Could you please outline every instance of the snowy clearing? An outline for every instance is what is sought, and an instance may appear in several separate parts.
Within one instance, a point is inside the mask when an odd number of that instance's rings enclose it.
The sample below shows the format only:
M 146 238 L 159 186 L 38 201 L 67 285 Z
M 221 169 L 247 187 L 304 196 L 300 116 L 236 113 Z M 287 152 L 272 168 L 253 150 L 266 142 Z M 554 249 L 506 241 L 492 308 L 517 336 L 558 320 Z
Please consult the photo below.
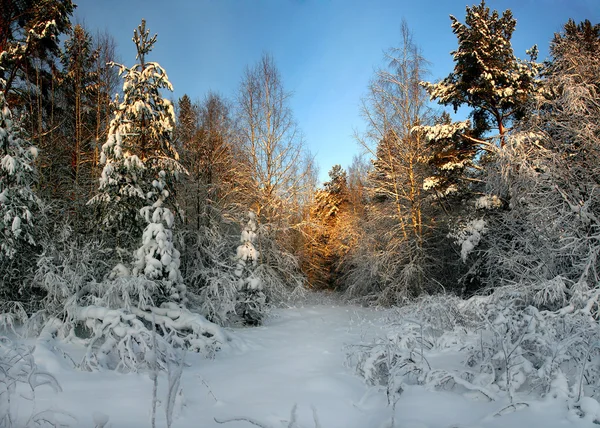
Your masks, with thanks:
M 236 329 L 232 332 L 238 338 L 230 348 L 219 351 L 214 359 L 206 360 L 197 354 L 187 353 L 185 367 L 181 381 L 181 393 L 176 398 L 173 427 L 249 427 L 259 425 L 267 427 L 315 427 L 313 410 L 317 416 L 319 428 L 381 428 L 391 426 L 393 406 L 388 406 L 385 387 L 368 387 L 347 363 L 348 345 L 366 343 L 385 334 L 386 317 L 390 312 L 333 303 L 275 310 L 263 327 Z M 71 426 L 150 427 L 153 383 L 148 373 L 122 374 L 112 371 L 86 372 L 75 369 L 72 363 L 39 342 L 34 353 L 38 368 L 55 376 L 63 391 L 56 393 L 46 385 L 36 388 L 36 412 L 49 409 L 65 412 L 57 417 Z M 501 402 L 478 401 L 452 391 L 430 391 L 418 386 L 410 386 L 400 395 L 395 411 L 395 427 L 435 427 L 581 427 L 594 425 L 590 418 L 580 419 L 570 415 L 566 406 L 554 400 L 529 402 L 529 407 L 514 411 L 507 409 L 502 416 L 493 416 L 507 405 Z M 167 373 L 160 373 L 156 426 L 166 426 L 165 406 L 167 382 Z M 32 414 L 30 402 L 20 398 L 16 409 L 20 421 Z M 76 361 L 84 351 L 71 344 L 60 346 Z M 289 424 L 293 406 L 297 406 L 297 425 Z M 218 424 L 215 420 L 242 418 L 247 420 Z

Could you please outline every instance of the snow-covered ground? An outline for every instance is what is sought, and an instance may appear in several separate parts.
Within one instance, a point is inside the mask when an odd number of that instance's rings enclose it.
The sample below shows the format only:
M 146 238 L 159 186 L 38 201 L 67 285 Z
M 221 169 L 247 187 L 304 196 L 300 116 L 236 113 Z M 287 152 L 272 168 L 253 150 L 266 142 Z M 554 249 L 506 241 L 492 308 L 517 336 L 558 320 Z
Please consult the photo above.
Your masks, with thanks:
M 196 354 L 188 353 L 181 383 L 181 394 L 177 398 L 173 428 L 225 427 L 238 428 L 255 426 L 249 420 L 267 427 L 315 427 L 313 412 L 317 415 L 319 428 L 382 428 L 391 426 L 392 406 L 388 406 L 385 388 L 367 386 L 346 363 L 347 345 L 363 343 L 384 332 L 386 312 L 330 302 L 277 310 L 262 327 L 233 330 L 237 339 L 231 347 L 218 353 L 214 359 L 207 360 Z M 34 354 L 38 367 L 55 375 L 63 390 L 57 394 L 43 385 L 36 390 L 36 411 L 51 409 L 63 411 L 71 415 L 70 426 L 92 427 L 107 419 L 110 427 L 150 427 L 153 383 L 148 374 L 121 374 L 113 372 L 84 372 L 74 369 L 71 362 L 42 346 L 38 346 Z M 590 419 L 574 419 L 568 416 L 567 408 L 556 401 L 539 401 L 524 409 L 497 416 L 493 416 L 506 405 L 495 402 L 477 401 L 452 391 L 431 391 L 416 386 L 406 388 L 400 396 L 395 409 L 395 427 L 404 428 L 445 427 L 573 427 L 594 426 Z M 159 377 L 158 399 L 162 400 L 157 409 L 156 427 L 165 427 L 166 373 Z M 21 398 L 18 409 L 21 418 L 32 410 L 30 406 Z M 297 405 L 297 425 L 289 425 L 291 411 Z M 75 358 L 81 351 L 74 347 L 62 348 Z M 218 424 L 215 420 L 244 418 L 248 420 Z

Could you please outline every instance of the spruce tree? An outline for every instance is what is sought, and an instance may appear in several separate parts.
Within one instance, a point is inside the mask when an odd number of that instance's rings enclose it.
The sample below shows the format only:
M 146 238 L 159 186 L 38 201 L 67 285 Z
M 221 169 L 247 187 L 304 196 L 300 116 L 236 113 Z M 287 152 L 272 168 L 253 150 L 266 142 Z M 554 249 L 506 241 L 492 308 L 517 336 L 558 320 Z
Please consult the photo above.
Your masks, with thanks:
M 6 261 L 15 257 L 22 245 L 36 245 L 34 222 L 36 213 L 41 208 L 41 202 L 34 192 L 32 187 L 35 182 L 35 175 L 34 162 L 37 155 L 37 149 L 22 138 L 24 132 L 13 118 L 11 112 L 4 95 L 5 80 L 0 79 L 0 266 Z
M 236 256 L 236 265 L 234 273 L 238 280 L 238 297 L 236 307 L 237 314 L 242 317 L 245 324 L 252 325 L 260 325 L 266 308 L 266 297 L 263 291 L 263 284 L 257 272 L 259 257 L 259 251 L 254 247 L 257 239 L 257 231 L 256 214 L 251 211 L 248 214 L 248 221 L 241 234 L 241 244 L 237 247 Z
M 126 247 L 140 238 L 141 234 L 147 223 L 147 216 L 139 211 L 143 208 L 156 203 L 160 205 L 173 193 L 173 184 L 184 170 L 179 162 L 179 156 L 172 142 L 172 134 L 175 121 L 174 110 L 171 102 L 161 96 L 160 90 L 165 89 L 172 91 L 172 86 L 165 71 L 158 63 L 146 61 L 146 55 L 151 51 L 156 40 L 156 35 L 151 38 L 143 20 L 141 25 L 134 32 L 133 40 L 136 46 L 139 63 L 130 68 L 119 64 L 115 64 L 124 80 L 122 101 L 116 98 L 114 116 L 109 126 L 108 138 L 102 149 L 100 161 L 104 166 L 100 180 L 99 192 L 89 203 L 98 206 L 103 225 L 118 235 L 117 243 Z
M 152 38 L 143 21 L 135 31 L 133 40 L 136 46 L 139 63 L 130 68 L 118 64 L 120 75 L 124 78 L 123 99 L 116 107 L 114 117 L 111 122 L 107 142 L 103 145 L 101 158 L 104 168 L 100 180 L 99 193 L 89 202 L 99 206 L 104 225 L 118 234 L 117 244 L 130 249 L 140 237 L 143 243 L 134 253 L 134 275 L 142 275 L 163 285 L 161 298 L 169 301 L 185 303 L 185 289 L 179 271 L 179 252 L 174 248 L 172 232 L 175 217 L 167 202 L 173 199 L 174 185 L 179 176 L 185 171 L 179 162 L 179 156 L 173 144 L 174 110 L 172 104 L 159 93 L 161 89 L 173 90 L 165 71 L 158 63 L 146 61 L 146 55 L 151 51 L 156 40 L 156 34 Z

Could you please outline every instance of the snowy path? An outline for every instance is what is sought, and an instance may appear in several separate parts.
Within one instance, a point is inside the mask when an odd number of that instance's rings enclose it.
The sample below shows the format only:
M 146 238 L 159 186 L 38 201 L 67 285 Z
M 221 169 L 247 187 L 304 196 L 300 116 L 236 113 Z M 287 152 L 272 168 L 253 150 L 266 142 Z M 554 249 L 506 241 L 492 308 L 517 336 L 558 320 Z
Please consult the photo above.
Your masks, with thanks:
M 363 342 L 373 336 L 383 334 L 382 312 L 350 306 L 323 304 L 305 307 L 278 310 L 264 327 L 235 330 L 239 339 L 237 347 L 220 352 L 214 360 L 206 360 L 195 354 L 188 354 L 182 380 L 183 406 L 177 409 L 173 428 L 252 428 L 252 424 L 245 422 L 216 423 L 214 419 L 248 418 L 259 421 L 266 427 L 278 428 L 287 427 L 292 407 L 297 404 L 298 428 L 314 428 L 312 407 L 316 408 L 321 428 L 389 428 L 392 409 L 387 404 L 385 392 L 380 389 L 367 387 L 351 368 L 345 367 L 346 345 Z M 56 376 L 63 388 L 63 393 L 54 395 L 42 388 L 37 394 L 37 410 L 51 408 L 67 411 L 76 418 L 75 427 L 94 427 L 93 414 L 109 416 L 109 427 L 150 427 L 152 383 L 147 374 L 89 373 L 73 370 L 64 360 L 40 348 L 36 353 L 36 362 Z M 528 409 L 497 418 L 491 416 L 503 406 L 499 403 L 478 402 L 454 392 L 435 392 L 412 386 L 403 393 L 396 407 L 396 428 L 555 427 L 579 427 L 596 426 L 581 420 L 569 422 L 564 409 L 554 403 L 537 402 Z M 162 404 L 157 411 L 157 427 L 167 427 Z M 166 381 L 164 373 L 160 378 L 158 398 L 166 397 Z
M 358 342 L 363 331 L 361 325 L 366 314 L 355 308 L 319 306 L 317 307 L 285 311 L 281 317 L 272 319 L 264 327 L 242 331 L 240 335 L 251 348 L 240 354 L 221 357 L 205 366 L 197 366 L 197 373 L 204 378 L 219 401 L 214 408 L 214 415 L 220 418 L 242 415 L 268 422 L 273 426 L 281 426 L 280 419 L 288 419 L 293 405 L 297 403 L 300 426 L 313 426 L 311 406 L 315 408 L 323 426 L 356 427 L 366 427 L 363 416 L 356 406 L 365 392 L 365 384 L 344 365 L 345 356 L 343 350 L 345 344 Z M 199 390 L 199 394 L 189 399 L 200 402 L 211 401 L 205 391 Z M 248 425 L 230 423 L 231 427 Z

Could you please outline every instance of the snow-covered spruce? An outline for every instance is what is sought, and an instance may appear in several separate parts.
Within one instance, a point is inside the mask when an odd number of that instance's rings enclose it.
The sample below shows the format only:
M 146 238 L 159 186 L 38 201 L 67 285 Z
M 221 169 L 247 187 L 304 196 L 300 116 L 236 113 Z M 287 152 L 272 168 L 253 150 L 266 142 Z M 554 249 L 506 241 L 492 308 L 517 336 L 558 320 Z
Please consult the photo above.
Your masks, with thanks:
M 236 313 L 241 316 L 245 323 L 251 325 L 260 325 L 266 309 L 266 297 L 263 291 L 263 285 L 261 279 L 256 274 L 256 270 L 258 265 L 259 253 L 254 244 L 257 238 L 257 230 L 256 215 L 251 210 L 248 214 L 249 219 L 241 234 L 241 245 L 237 246 L 235 275 L 238 279 L 238 297 L 236 305 Z
M 115 64 L 124 80 L 122 102 L 116 97 L 114 115 L 110 123 L 107 140 L 102 149 L 100 162 L 104 165 L 99 184 L 99 192 L 89 203 L 98 207 L 103 225 L 118 235 L 116 243 L 126 245 L 131 236 L 138 238 L 148 223 L 144 215 L 139 212 L 144 207 L 169 197 L 174 183 L 185 170 L 179 162 L 179 156 L 173 144 L 173 131 L 175 120 L 173 104 L 161 95 L 160 90 L 174 90 L 165 71 L 157 62 L 146 62 L 146 55 L 151 51 L 156 40 L 156 35 L 151 38 L 143 20 L 138 29 L 134 31 L 134 42 L 137 48 L 139 63 L 130 68 L 119 64 Z
M 102 148 L 103 173 L 100 179 L 99 194 L 89 202 L 98 206 L 103 215 L 102 222 L 109 232 L 118 235 L 112 243 L 130 249 L 132 257 L 114 267 L 110 275 L 101 281 L 89 278 L 68 294 L 61 304 L 44 313 L 47 334 L 67 340 L 81 340 L 87 345 L 87 352 L 81 364 L 86 369 L 108 368 L 129 371 L 153 369 L 156 361 L 164 369 L 169 360 L 177 358 L 173 346 L 209 354 L 225 345 L 231 339 L 221 328 L 187 308 L 187 293 L 179 269 L 180 255 L 173 243 L 174 214 L 168 205 L 174 183 L 183 169 L 178 161 L 179 157 L 172 143 L 174 112 L 171 103 L 160 95 L 160 89 L 173 90 L 165 72 L 158 64 L 144 61 L 156 41 L 156 36 L 151 37 L 143 22 L 133 34 L 140 62 L 129 69 L 120 65 L 120 74 L 124 76 L 123 101 L 117 105 L 107 141 Z M 60 286 L 44 281 L 46 290 L 62 290 Z M 142 244 L 135 249 L 138 238 Z M 59 274 L 54 282 L 62 280 Z
M 179 270 L 180 262 L 180 252 L 174 247 L 172 229 L 174 225 L 174 216 L 170 209 L 162 205 L 169 193 L 165 189 L 164 172 L 160 171 L 158 180 L 152 181 L 156 194 L 156 202 L 149 206 L 143 208 L 139 211 L 148 224 L 142 235 L 142 246 L 136 250 L 133 274 L 137 276 L 142 276 L 148 279 L 158 281 L 162 286 L 162 294 L 161 299 L 172 302 L 180 302 L 183 306 L 186 302 L 186 289 Z
M 32 189 L 35 179 L 34 162 L 37 155 L 37 149 L 22 138 L 24 132 L 13 118 L 4 95 L 4 80 L 0 79 L 0 266 L 5 259 L 12 259 L 16 254 L 20 245 L 25 244 L 34 245 L 36 242 L 34 224 L 35 213 L 41 209 L 41 202 Z

